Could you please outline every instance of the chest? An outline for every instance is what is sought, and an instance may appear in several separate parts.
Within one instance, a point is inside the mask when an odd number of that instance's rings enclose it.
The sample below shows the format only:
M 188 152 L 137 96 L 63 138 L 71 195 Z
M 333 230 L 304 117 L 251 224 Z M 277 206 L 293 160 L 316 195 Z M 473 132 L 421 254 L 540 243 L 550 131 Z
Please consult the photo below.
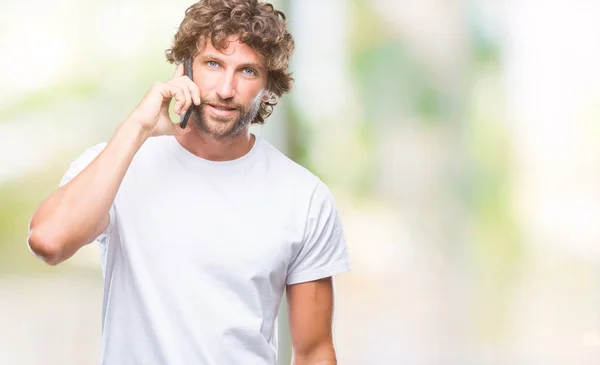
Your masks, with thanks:
M 132 174 L 125 179 L 115 202 L 116 216 L 123 260 L 134 261 L 161 275 L 171 275 L 175 273 L 189 273 L 226 275 L 228 279 L 241 282 L 261 280 L 284 282 L 287 268 L 301 242 L 304 227 L 299 220 L 302 215 L 286 194 L 265 187 L 258 183 L 241 179 L 199 178 L 192 175 L 175 177 Z

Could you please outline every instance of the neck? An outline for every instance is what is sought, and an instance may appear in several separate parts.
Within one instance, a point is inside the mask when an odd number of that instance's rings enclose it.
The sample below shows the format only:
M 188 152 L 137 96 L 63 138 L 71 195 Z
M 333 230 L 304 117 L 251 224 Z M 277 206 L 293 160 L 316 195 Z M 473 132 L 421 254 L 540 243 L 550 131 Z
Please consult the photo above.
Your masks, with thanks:
M 197 128 L 193 128 L 189 133 L 175 137 L 181 146 L 195 155 L 206 160 L 217 161 L 227 161 L 237 159 L 247 154 L 251 149 L 255 141 L 255 137 L 250 133 L 248 128 L 238 135 L 230 138 L 220 138 L 213 136 L 201 131 Z

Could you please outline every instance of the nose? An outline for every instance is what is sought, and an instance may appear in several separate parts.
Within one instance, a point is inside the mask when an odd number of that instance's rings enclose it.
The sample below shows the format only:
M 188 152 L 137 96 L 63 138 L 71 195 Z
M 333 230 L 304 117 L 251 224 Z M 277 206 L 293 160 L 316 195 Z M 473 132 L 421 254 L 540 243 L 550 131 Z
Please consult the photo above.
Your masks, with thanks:
M 217 88 L 217 93 L 220 98 L 225 99 L 230 99 L 234 97 L 235 93 L 236 82 L 234 74 L 230 73 L 224 73 L 220 81 L 219 79 L 219 84 Z

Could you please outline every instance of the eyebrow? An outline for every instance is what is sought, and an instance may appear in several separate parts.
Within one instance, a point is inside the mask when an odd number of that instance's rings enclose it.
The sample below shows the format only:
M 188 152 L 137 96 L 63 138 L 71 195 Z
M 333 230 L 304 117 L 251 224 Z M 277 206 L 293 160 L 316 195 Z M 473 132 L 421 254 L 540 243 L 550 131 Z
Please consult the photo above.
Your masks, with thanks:
M 224 64 L 226 63 L 223 59 L 218 56 L 212 54 L 208 54 L 206 55 L 200 56 L 201 61 L 205 62 L 209 60 L 214 60 Z M 237 68 L 245 68 L 247 67 L 252 68 L 258 71 L 264 72 L 264 68 L 260 65 L 256 63 L 250 62 L 249 63 L 245 63 L 237 66 L 239 67 Z

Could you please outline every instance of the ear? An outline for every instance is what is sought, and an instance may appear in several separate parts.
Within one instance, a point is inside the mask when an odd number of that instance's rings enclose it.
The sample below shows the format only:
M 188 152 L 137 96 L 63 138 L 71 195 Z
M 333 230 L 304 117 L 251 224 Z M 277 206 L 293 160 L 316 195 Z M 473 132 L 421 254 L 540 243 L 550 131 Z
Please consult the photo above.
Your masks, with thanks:
M 266 103 L 270 101 L 273 95 L 273 93 L 271 91 L 267 90 L 263 93 L 263 95 L 261 99 L 262 102 Z
M 267 91 L 262 97 L 262 102 L 266 103 L 272 106 L 277 105 L 279 100 L 279 97 L 273 92 Z

